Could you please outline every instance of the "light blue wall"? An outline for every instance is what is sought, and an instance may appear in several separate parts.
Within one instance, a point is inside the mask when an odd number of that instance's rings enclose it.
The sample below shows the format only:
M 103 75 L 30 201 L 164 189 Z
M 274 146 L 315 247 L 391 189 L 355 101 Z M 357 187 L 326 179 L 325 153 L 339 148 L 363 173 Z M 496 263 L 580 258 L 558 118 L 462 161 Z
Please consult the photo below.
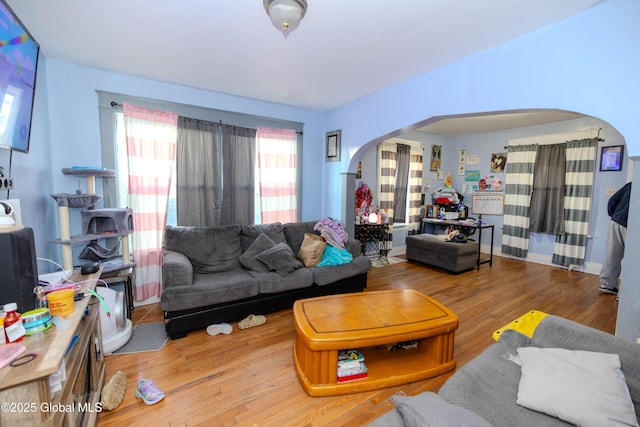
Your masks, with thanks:
M 23 222 L 34 229 L 36 240 L 36 251 L 39 257 L 48 257 L 60 263 L 60 247 L 47 242 L 59 237 L 57 207 L 50 193 L 73 193 L 78 187 L 86 192 L 86 181 L 63 175 L 60 169 L 74 165 L 101 166 L 101 154 L 97 90 L 107 91 L 137 96 L 304 123 L 303 151 L 301 160 L 304 177 L 302 185 L 304 195 L 314 195 L 305 197 L 301 214 L 304 221 L 321 218 L 323 201 L 317 186 L 323 182 L 323 162 L 318 159 L 324 159 L 324 126 L 323 115 L 317 112 L 227 95 L 79 66 L 55 60 L 44 59 L 39 69 L 30 154 L 14 153 L 12 172 L 15 190 L 10 193 L 10 198 L 20 198 L 23 209 Z M 71 234 L 79 234 L 79 212 L 71 210 Z M 8 165 L 8 152 L 1 152 L 0 165 Z M 101 188 L 101 180 L 97 179 L 96 184 L 98 194 Z
M 432 117 L 516 109 L 551 108 L 578 112 L 601 119 L 609 124 L 624 136 L 629 154 L 640 154 L 640 127 L 636 126 L 640 110 L 640 81 L 636 71 L 640 66 L 640 50 L 636 47 L 640 36 L 637 19 L 640 14 L 640 2 L 633 0 L 608 0 L 582 13 L 509 42 L 426 74 L 385 89 L 334 109 L 326 113 L 327 128 L 342 129 L 343 151 L 341 170 L 354 172 L 362 153 L 360 149 L 369 144 L 375 144 L 379 138 Z M 327 203 L 324 210 L 340 217 L 341 200 L 334 195 L 340 187 L 340 176 L 330 175 L 325 191 Z

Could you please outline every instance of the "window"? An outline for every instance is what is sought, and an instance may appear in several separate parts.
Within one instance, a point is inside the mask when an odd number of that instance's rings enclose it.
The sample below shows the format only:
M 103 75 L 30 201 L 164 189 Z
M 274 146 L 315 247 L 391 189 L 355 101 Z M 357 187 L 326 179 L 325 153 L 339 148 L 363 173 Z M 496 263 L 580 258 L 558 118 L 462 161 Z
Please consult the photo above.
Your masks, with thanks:
M 296 182 L 297 184 L 297 159 L 296 134 L 294 130 L 259 128 L 257 132 L 257 152 L 255 182 L 256 195 L 255 210 L 255 224 L 278 222 L 284 223 L 297 221 L 298 216 Z
M 174 111 L 183 116 L 216 122 L 227 122 L 246 127 L 261 128 L 265 129 L 257 142 L 258 148 L 256 156 L 256 208 L 255 223 L 282 222 L 291 222 L 299 220 L 301 201 L 300 193 L 301 173 L 298 158 L 301 152 L 302 142 L 302 124 L 197 107 L 143 99 L 99 91 L 103 167 L 116 170 L 116 179 L 103 181 L 104 204 L 108 207 L 124 207 L 128 205 L 127 200 L 128 177 L 124 128 L 124 122 L 121 106 L 124 101 L 150 108 Z M 173 181 L 168 203 L 167 224 L 177 226 L 176 187 Z M 272 162 L 279 157 L 287 162 L 277 164 Z M 291 129 L 282 132 L 276 129 Z M 259 163 L 261 154 L 264 162 Z

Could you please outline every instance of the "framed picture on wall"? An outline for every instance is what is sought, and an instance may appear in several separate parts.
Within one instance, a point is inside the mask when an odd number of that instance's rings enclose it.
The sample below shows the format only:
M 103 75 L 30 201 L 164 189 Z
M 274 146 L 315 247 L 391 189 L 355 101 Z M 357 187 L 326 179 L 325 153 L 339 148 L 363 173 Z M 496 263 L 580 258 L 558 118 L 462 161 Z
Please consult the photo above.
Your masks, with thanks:
M 431 148 L 431 152 L 430 171 L 437 171 L 440 169 L 441 165 L 441 156 L 442 146 L 438 145 L 432 145 Z
M 341 130 L 334 130 L 326 133 L 326 161 L 329 162 L 336 161 L 340 161 Z
M 506 165 L 507 159 L 507 153 L 492 153 L 491 157 L 490 168 L 491 173 L 504 173 Z
M 619 145 L 617 146 L 612 146 L 602 147 L 601 150 L 600 166 L 599 171 L 621 171 L 622 167 L 624 150 L 624 145 Z

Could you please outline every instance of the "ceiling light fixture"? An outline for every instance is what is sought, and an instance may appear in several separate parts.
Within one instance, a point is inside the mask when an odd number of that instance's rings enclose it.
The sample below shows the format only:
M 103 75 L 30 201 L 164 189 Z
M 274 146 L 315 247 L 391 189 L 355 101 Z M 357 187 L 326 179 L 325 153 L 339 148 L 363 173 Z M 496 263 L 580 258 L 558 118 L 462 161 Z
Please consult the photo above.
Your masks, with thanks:
M 295 30 L 306 13 L 307 5 L 306 0 L 263 0 L 263 4 L 266 12 L 269 16 L 274 26 L 283 33 L 284 37 L 287 38 L 290 32 Z

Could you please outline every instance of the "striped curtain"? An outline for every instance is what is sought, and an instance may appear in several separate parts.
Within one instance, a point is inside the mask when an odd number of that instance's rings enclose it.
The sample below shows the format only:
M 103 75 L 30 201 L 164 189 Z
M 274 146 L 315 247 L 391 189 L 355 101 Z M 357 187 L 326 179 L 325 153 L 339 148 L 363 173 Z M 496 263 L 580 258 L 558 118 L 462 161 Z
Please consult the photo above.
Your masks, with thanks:
M 589 233 L 589 226 L 596 156 L 597 138 L 592 139 L 575 140 L 567 142 L 564 208 L 565 233 L 556 236 L 552 263 L 568 267 L 572 265 L 583 265 L 586 251 L 587 237 Z
M 256 176 L 259 182 L 259 192 L 257 206 L 259 206 L 260 218 L 256 223 L 268 223 L 279 222 L 284 223 L 297 221 L 296 171 L 297 157 L 297 139 L 295 130 L 283 129 L 258 128 L 256 133 L 258 163 Z
M 162 245 L 167 212 L 168 199 L 176 157 L 178 114 L 151 110 L 124 103 L 123 108 L 129 177 L 129 205 L 133 211 L 134 231 L 131 235 L 135 265 L 134 271 L 135 285 L 134 294 L 136 302 L 155 296 L 160 297 L 162 289 L 161 281 Z
M 508 160 L 506 170 L 506 177 L 502 245 L 502 254 L 525 258 L 528 252 L 529 238 L 529 219 L 531 195 L 533 186 L 533 174 L 537 148 L 536 144 L 508 146 Z
M 421 225 L 422 219 L 420 215 L 421 206 L 422 186 L 423 152 L 422 148 L 416 148 L 412 147 L 410 154 L 409 196 L 409 222 L 408 226 L 409 234 L 415 234 L 419 232 Z
M 379 208 L 385 210 L 388 218 L 393 218 L 394 210 L 394 195 L 395 187 L 396 165 L 396 144 L 387 143 L 383 143 L 378 146 L 378 172 L 379 170 L 378 182 Z
M 384 209 L 388 218 L 393 218 L 394 212 L 394 196 L 397 158 L 396 147 L 395 143 L 386 143 L 378 144 L 378 197 L 379 201 L 378 204 L 380 209 Z M 392 236 L 393 229 L 393 225 L 389 223 L 389 232 Z

